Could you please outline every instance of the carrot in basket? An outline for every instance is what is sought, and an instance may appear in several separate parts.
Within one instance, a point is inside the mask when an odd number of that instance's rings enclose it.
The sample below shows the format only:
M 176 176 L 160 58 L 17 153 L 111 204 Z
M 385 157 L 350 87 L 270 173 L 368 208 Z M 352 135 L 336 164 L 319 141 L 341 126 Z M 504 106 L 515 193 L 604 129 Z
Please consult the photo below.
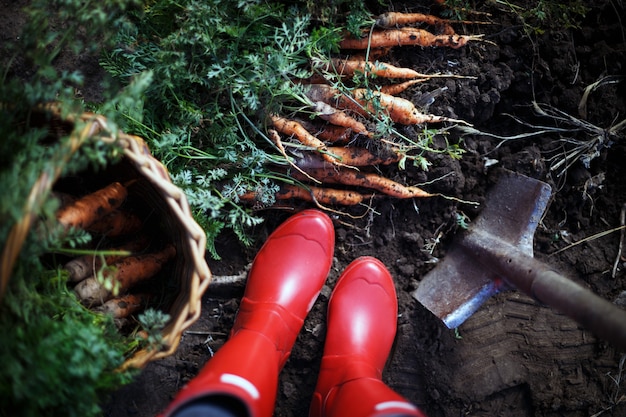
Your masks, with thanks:
M 116 237 L 135 233 L 140 230 L 143 225 L 142 220 L 136 215 L 126 211 L 116 210 L 111 213 L 97 220 L 93 223 L 85 228 L 89 232 L 97 233 L 111 237 Z
M 337 183 L 367 188 L 379 191 L 389 196 L 402 199 L 418 197 L 430 197 L 435 196 L 415 186 L 406 186 L 380 175 L 372 173 L 367 173 L 335 167 L 328 169 L 308 169 L 306 173 L 326 184 L 331 183 Z M 298 180 L 298 175 L 295 171 L 292 176 Z
M 369 33 L 359 38 L 356 38 L 348 34 L 339 44 L 341 49 L 362 49 L 383 47 L 406 46 L 441 47 L 448 47 L 456 49 L 465 46 L 469 41 L 473 41 L 481 39 L 483 35 L 435 35 L 423 29 L 413 28 L 400 28 L 377 31 L 373 31 L 370 36 Z
M 110 315 L 115 319 L 127 318 L 132 314 L 144 308 L 149 300 L 149 295 L 145 294 L 125 294 L 125 295 L 111 299 L 100 306 L 94 308 L 94 311 Z
M 143 235 L 138 238 L 128 242 L 123 245 L 109 249 L 104 249 L 108 252 L 117 252 L 124 253 L 124 255 L 107 255 L 103 257 L 96 255 L 84 255 L 73 259 L 69 261 L 64 265 L 64 269 L 68 271 L 68 280 L 71 282 L 77 282 L 95 274 L 103 267 L 103 260 L 108 265 L 113 264 L 124 257 L 145 249 L 149 242 L 146 236 Z
M 127 290 L 138 283 L 154 276 L 162 269 L 163 265 L 173 258 L 176 254 L 176 250 L 173 245 L 169 245 L 159 252 L 141 255 L 126 257 L 113 264 L 111 269 L 105 270 L 104 275 L 105 280 L 111 280 L 116 287 L 121 291 Z M 109 290 L 95 277 L 90 277 L 78 283 L 74 289 L 77 296 L 85 305 L 92 306 L 100 305 L 114 296 L 113 292 Z
M 82 197 L 59 209 L 56 215 L 57 219 L 64 227 L 69 228 L 73 227 L 78 228 L 86 228 L 97 220 L 107 215 L 120 206 L 126 198 L 128 193 L 126 187 L 118 182 L 113 182 L 105 187 Z

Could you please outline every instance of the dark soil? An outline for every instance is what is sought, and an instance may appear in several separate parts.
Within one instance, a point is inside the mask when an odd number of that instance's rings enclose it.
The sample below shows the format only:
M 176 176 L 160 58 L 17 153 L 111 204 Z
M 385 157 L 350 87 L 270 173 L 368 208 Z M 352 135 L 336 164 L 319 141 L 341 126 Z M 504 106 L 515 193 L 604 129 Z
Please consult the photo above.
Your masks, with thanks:
M 336 217 L 336 259 L 327 284 L 307 320 L 282 373 L 275 415 L 280 417 L 307 416 L 324 342 L 325 313 L 330 293 L 341 270 L 358 256 L 371 255 L 383 260 L 395 277 L 399 300 L 399 314 L 396 347 L 384 376 L 386 382 L 432 417 L 473 416 L 557 416 L 626 415 L 625 388 L 613 379 L 620 375 L 619 360 L 623 355 L 564 316 L 516 291 L 502 293 L 492 298 L 454 334 L 410 295 L 425 274 L 443 258 L 457 228 L 456 215 L 462 212 L 473 219 L 481 209 L 441 198 L 413 201 L 379 200 L 361 220 Z M 490 14 L 491 26 L 466 26 L 458 29 L 467 33 L 486 33 L 486 40 L 458 50 L 407 48 L 394 51 L 393 60 L 422 72 L 453 72 L 478 77 L 474 80 L 435 80 L 421 87 L 411 99 L 440 87 L 448 88 L 430 107 L 431 112 L 464 119 L 481 131 L 507 137 L 536 130 L 515 120 L 510 115 L 536 126 L 575 128 L 551 117 L 538 117 L 530 107 L 534 99 L 546 109 L 552 107 L 604 130 L 626 116 L 626 81 L 600 86 L 588 96 L 586 116 L 578 111 L 586 87 L 607 75 L 626 75 L 626 33 L 619 16 L 624 14 L 624 5 L 617 2 L 594 1 L 579 30 L 550 27 L 544 34 L 528 37 L 519 18 L 500 8 L 486 5 L 477 9 Z M 577 161 L 562 175 L 551 168 L 572 145 L 559 141 L 562 137 L 588 143 L 598 137 L 590 131 L 577 131 L 561 135 L 549 134 L 504 142 L 482 134 L 464 136 L 462 145 L 467 151 L 461 160 L 432 156 L 432 167 L 425 173 L 412 169 L 388 174 L 412 183 L 433 182 L 424 188 L 469 201 L 483 202 L 486 191 L 497 179 L 501 167 L 550 183 L 554 188 L 551 204 L 535 235 L 535 256 L 613 302 L 626 287 L 625 260 L 621 257 L 615 277 L 611 273 L 619 248 L 620 232 L 584 242 L 551 256 L 557 250 L 620 224 L 620 211 L 626 200 L 624 184 L 626 144 L 623 139 L 601 145 L 588 167 Z M 205 296 L 203 316 L 183 338 L 180 349 L 171 357 L 149 365 L 133 384 L 116 393 L 106 409 L 110 417 L 130 415 L 150 416 L 164 408 L 177 390 L 181 388 L 225 341 L 245 285 L 241 284 L 210 286 Z M 224 260 L 210 263 L 215 275 L 237 275 L 251 262 L 257 248 L 243 250 L 227 237 L 221 242 Z M 259 236 L 268 235 L 288 214 L 270 210 Z M 450 139 L 459 138 L 454 130 Z
M 385 200 L 377 202 L 364 217 L 355 221 L 336 216 L 336 259 L 326 286 L 306 321 L 281 376 L 275 415 L 279 417 L 306 416 L 324 344 L 325 313 L 330 292 L 343 268 L 358 256 L 371 255 L 383 260 L 395 277 L 399 300 L 398 333 L 394 353 L 384 375 L 386 382 L 432 417 L 473 416 L 557 416 L 626 415 L 625 388 L 613 379 L 620 375 L 619 360 L 623 355 L 564 316 L 516 291 L 502 293 L 490 300 L 454 334 L 410 295 L 424 275 L 443 258 L 457 228 L 456 215 L 462 213 L 473 219 L 481 209 L 441 198 L 412 201 Z M 458 28 L 468 33 L 485 33 L 488 42 L 474 43 L 460 50 L 408 48 L 393 51 L 394 61 L 422 72 L 453 72 L 478 77 L 474 80 L 435 80 L 421 87 L 411 99 L 440 87 L 448 87 L 428 109 L 434 113 L 464 119 L 481 131 L 507 137 L 536 130 L 508 116 L 513 115 L 532 125 L 575 128 L 553 118 L 536 116 L 531 107 L 533 100 L 548 109 L 552 107 L 604 130 L 626 116 L 626 81 L 597 87 L 588 97 L 586 115 L 581 115 L 578 108 L 586 87 L 605 76 L 626 74 L 626 34 L 619 17 L 625 9 L 616 2 L 596 1 L 579 29 L 550 28 L 542 35 L 528 37 L 516 16 L 497 7 L 483 6 L 478 10 L 491 13 L 493 25 Z M 548 134 L 504 142 L 482 134 L 464 136 L 462 145 L 467 151 L 461 160 L 432 156 L 432 166 L 426 174 L 415 169 L 388 173 L 411 183 L 433 182 L 424 188 L 468 201 L 484 202 L 485 191 L 497 180 L 500 167 L 548 182 L 554 187 L 552 202 L 535 236 L 535 256 L 613 302 L 626 287 L 623 257 L 614 278 L 611 271 L 619 250 L 619 232 L 582 243 L 550 256 L 559 249 L 620 224 L 620 211 L 626 199 L 623 183 L 626 145 L 623 139 L 601 145 L 588 167 L 577 161 L 561 176 L 550 168 L 572 146 L 558 140 L 564 138 L 585 142 L 597 139 L 593 132 L 583 130 L 562 135 Z M 162 410 L 176 393 L 226 340 L 245 284 L 215 285 L 205 294 L 202 317 L 183 338 L 179 350 L 171 357 L 149 365 L 133 384 L 119 391 L 107 405 L 107 416 L 150 416 Z M 251 262 L 258 247 L 243 250 L 232 237 L 220 241 L 223 261 L 210 263 L 214 275 L 238 275 Z M 257 233 L 267 236 L 289 213 L 267 211 L 267 221 Z M 455 130 L 449 139 L 459 138 Z
M 467 120 L 479 131 L 506 137 L 553 127 L 572 129 L 560 135 L 553 133 L 506 141 L 483 134 L 462 135 L 455 129 L 447 139 L 460 142 L 466 152 L 461 160 L 433 154 L 428 173 L 412 167 L 405 171 L 389 170 L 386 174 L 411 184 L 420 183 L 429 191 L 483 204 L 487 189 L 497 181 L 501 167 L 550 183 L 553 188 L 552 201 L 535 235 L 534 255 L 608 300 L 625 302 L 626 266 L 619 256 L 620 232 L 614 232 L 574 246 L 569 245 L 620 225 L 620 212 L 626 201 L 626 143 L 623 135 L 608 137 L 605 130 L 626 117 L 626 53 L 625 4 L 618 0 L 589 1 L 590 9 L 578 29 L 548 24 L 544 33 L 528 35 L 521 20 L 498 2 L 483 2 L 474 9 L 486 14 L 469 15 L 475 20 L 488 20 L 494 24 L 457 26 L 458 33 L 484 33 L 486 42 L 475 42 L 458 50 L 410 48 L 395 49 L 391 60 L 425 73 L 453 71 L 476 79 L 440 79 L 423 84 L 408 97 L 418 101 L 422 95 L 443 86 L 448 88 L 430 105 L 429 112 Z M 280 378 L 275 416 L 280 417 L 305 416 L 314 389 L 324 341 L 326 305 L 333 287 L 343 268 L 360 255 L 372 255 L 382 260 L 394 275 L 399 301 L 398 333 L 394 351 L 384 375 L 385 382 L 432 417 L 473 416 L 626 416 L 626 392 L 619 363 L 624 354 L 579 327 L 574 321 L 514 290 L 494 297 L 456 331 L 450 330 L 410 295 L 425 274 L 444 258 L 458 227 L 457 214 L 466 214 L 471 220 L 479 214 L 481 207 L 437 197 L 412 201 L 379 200 L 358 219 L 336 216 L 336 258 L 327 284 L 306 321 Z M 149 364 L 132 384 L 115 393 L 104 406 L 108 417 L 134 416 L 145 417 L 160 413 L 176 393 L 224 343 L 235 316 L 246 282 L 211 285 L 204 296 L 202 316 L 183 337 L 179 349 L 171 357 Z M 215 276 L 238 275 L 246 269 L 264 238 L 290 214 L 284 211 L 266 210 L 267 220 L 258 230 L 258 247 L 242 248 L 234 237 L 224 236 L 220 242 L 221 262 L 208 261 Z M 597 153 L 587 165 L 575 160 L 562 175 L 553 167 L 577 144 L 595 144 Z M 545 109 L 557 109 L 573 118 L 568 121 L 535 114 L 532 108 L 533 99 Z M 606 76 L 622 76 L 593 90 L 586 100 L 586 113 L 578 109 L 587 87 Z M 412 2 L 412 11 L 429 11 L 416 5 L 430 2 Z M 598 129 L 576 127 L 574 119 Z M 615 277 L 612 269 L 619 258 Z

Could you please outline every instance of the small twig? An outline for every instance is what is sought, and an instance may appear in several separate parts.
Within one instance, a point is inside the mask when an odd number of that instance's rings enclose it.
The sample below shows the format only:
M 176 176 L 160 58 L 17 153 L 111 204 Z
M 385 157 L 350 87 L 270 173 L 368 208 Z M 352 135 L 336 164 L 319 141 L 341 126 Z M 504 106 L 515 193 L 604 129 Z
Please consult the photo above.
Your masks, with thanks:
M 199 331 L 188 330 L 184 331 L 184 334 L 189 335 L 209 336 L 226 336 L 227 334 L 228 333 L 219 332 Z
M 569 245 L 554 252 L 547 256 L 553 256 L 559 253 L 572 248 L 573 247 L 583 243 L 603 237 L 612 233 L 616 231 L 623 230 L 626 228 L 626 226 L 623 225 L 610 229 L 604 231 L 582 239 Z
M 624 228 L 625 224 L 626 216 L 626 203 L 622 207 L 620 214 L 620 225 L 622 228 L 620 234 L 620 240 L 618 248 L 618 252 L 613 266 L 612 274 L 612 278 L 615 278 L 620 260 L 622 255 L 624 242 L 626 233 L 626 229 Z
M 213 275 L 211 279 L 210 287 L 221 287 L 228 286 L 239 283 L 244 282 L 247 278 L 248 273 L 251 267 L 251 263 L 248 263 L 242 271 L 235 275 L 221 275 L 223 276 Z

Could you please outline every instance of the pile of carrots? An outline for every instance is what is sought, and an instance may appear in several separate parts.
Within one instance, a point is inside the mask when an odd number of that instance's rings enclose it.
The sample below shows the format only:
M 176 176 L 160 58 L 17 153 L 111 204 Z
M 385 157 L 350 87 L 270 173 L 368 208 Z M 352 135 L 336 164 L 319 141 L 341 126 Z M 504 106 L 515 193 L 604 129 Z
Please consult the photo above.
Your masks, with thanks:
M 90 233 L 96 246 L 87 250 L 90 254 L 78 256 L 67 261 L 64 266 L 68 279 L 68 285 L 72 286 L 77 298 L 87 307 L 96 311 L 112 315 L 121 328 L 131 315 L 144 309 L 154 296 L 149 290 L 151 281 L 176 255 L 175 246 L 170 243 L 155 245 L 144 222 L 143 213 L 134 213 L 128 201 L 136 180 L 132 180 L 123 184 L 117 181 L 81 196 L 76 196 L 59 192 L 54 192 L 62 204 L 56 214 L 56 219 L 65 230 L 81 229 Z
M 399 95 L 412 86 L 436 77 L 452 77 L 439 74 L 428 75 L 380 61 L 392 48 L 404 46 L 439 47 L 459 48 L 480 39 L 481 35 L 456 35 L 451 21 L 425 14 L 388 12 L 377 17 L 375 26 L 358 37 L 346 34 L 340 44 L 342 56 L 315 60 L 310 63 L 313 75 L 309 80 L 293 80 L 303 86 L 309 106 L 302 114 L 295 113 L 288 117 L 276 114 L 269 115 L 267 125 L 268 136 L 290 163 L 285 173 L 292 181 L 285 182 L 275 196 L 277 200 L 299 199 L 313 202 L 321 207 L 342 205 L 347 206 L 362 204 L 366 199 L 381 195 L 397 198 L 429 197 L 433 195 L 415 186 L 406 186 L 372 171 L 372 167 L 399 163 L 407 157 L 407 148 L 391 138 L 376 134 L 373 126 L 383 118 L 400 125 L 417 125 L 446 122 L 467 124 L 463 121 L 421 112 L 412 102 Z M 254 191 L 240 196 L 243 201 L 258 202 Z M 367 86 L 353 85 L 358 73 L 368 80 Z M 338 79 L 345 88 L 337 88 Z M 297 150 L 287 152 L 288 145 Z M 430 27 L 433 31 L 427 31 L 424 26 Z M 377 86 L 374 81 L 384 81 Z

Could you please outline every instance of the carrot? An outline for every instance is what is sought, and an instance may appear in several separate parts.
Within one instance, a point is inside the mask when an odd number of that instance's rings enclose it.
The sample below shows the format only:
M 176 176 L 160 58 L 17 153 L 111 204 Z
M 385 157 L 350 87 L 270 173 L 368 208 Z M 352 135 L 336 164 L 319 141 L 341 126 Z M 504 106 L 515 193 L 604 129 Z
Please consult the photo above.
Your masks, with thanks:
M 444 19 L 436 16 L 418 13 L 388 12 L 378 16 L 375 22 L 377 26 L 384 28 L 390 28 L 409 25 L 419 23 L 421 23 L 439 28 L 441 28 L 440 33 L 449 34 L 455 34 L 454 30 L 451 25 L 454 24 L 490 24 L 489 22 L 477 21 Z
M 128 289 L 140 282 L 156 275 L 162 268 L 164 264 L 173 258 L 176 254 L 176 250 L 173 245 L 169 245 L 160 252 L 126 257 L 113 264 L 113 268 L 105 270 L 104 275 L 105 280 L 111 280 L 114 285 L 121 291 Z M 90 277 L 78 283 L 74 290 L 80 300 L 85 304 L 91 306 L 100 305 L 114 296 L 114 291 L 107 289 L 105 285 L 99 281 L 97 277 Z
M 371 112 L 374 112 L 379 105 L 388 113 L 390 118 L 395 122 L 406 125 L 422 124 L 427 123 L 438 123 L 447 121 L 456 122 L 461 122 L 461 121 L 445 117 L 420 113 L 411 101 L 398 97 L 383 93 L 376 92 L 372 92 L 366 89 L 355 89 L 351 91 L 357 101 Z
M 319 117 L 327 121 L 332 124 L 349 128 L 354 132 L 358 134 L 362 134 L 366 136 L 371 136 L 371 133 L 367 129 L 364 124 L 340 110 L 336 109 L 324 102 L 320 101 L 316 101 L 314 104 L 314 109 Z
M 297 199 L 310 202 L 314 202 L 318 204 L 339 205 L 350 206 L 360 204 L 363 200 L 365 196 L 355 191 L 324 188 L 313 186 L 308 186 L 305 188 L 295 185 L 283 184 L 275 196 L 276 200 L 284 200 Z M 256 201 L 256 197 L 252 191 L 239 197 L 245 201 Z M 305 178 L 302 174 L 298 174 Z
M 322 126 L 317 126 L 307 121 L 299 121 L 303 126 L 317 138 L 327 142 L 344 144 L 349 142 L 352 138 L 352 131 L 351 129 L 340 126 L 329 124 Z
M 429 74 L 421 73 L 409 68 L 399 67 L 383 62 L 375 61 L 377 62 L 368 61 L 363 58 L 353 58 L 349 59 L 342 59 L 334 58 L 325 64 L 320 60 L 320 66 L 324 65 L 337 71 L 340 75 L 351 76 L 358 72 L 372 74 L 384 78 L 394 78 L 407 79 L 424 78 L 421 80 L 412 81 L 413 83 L 425 81 L 432 78 L 477 78 L 450 74 Z
M 342 147 L 336 146 L 327 148 L 328 152 L 334 156 L 340 159 L 347 165 L 358 167 L 378 165 L 387 165 L 400 161 L 403 155 L 396 150 L 385 148 L 381 149 L 374 153 L 365 148 L 357 147 Z M 298 167 L 306 171 L 312 168 L 330 168 L 329 164 L 321 158 L 314 155 L 306 154 L 295 162 Z
M 362 202 L 364 196 L 356 192 L 351 191 L 332 189 L 313 186 L 308 186 L 307 189 L 298 186 L 290 185 L 286 185 L 277 193 L 276 198 L 280 200 L 291 199 L 298 199 L 316 202 L 321 204 L 336 205 L 356 205 Z
M 389 28 L 408 25 L 416 23 L 421 23 L 439 28 L 441 28 L 440 33 L 448 35 L 456 34 L 451 25 L 451 21 L 434 16 L 420 13 L 387 12 L 378 16 L 375 23 L 378 27 Z
M 373 75 L 386 78 L 402 78 L 407 79 L 421 77 L 423 75 L 411 69 L 398 67 L 388 63 L 367 61 L 363 59 L 356 58 L 348 59 L 331 58 L 329 61 L 316 60 L 316 65 L 328 71 L 336 71 L 339 75 L 352 76 L 358 72 L 368 75 Z
M 414 186 L 406 186 L 380 175 L 372 173 L 367 173 L 335 167 L 329 169 L 319 168 L 308 169 L 307 174 L 321 181 L 325 184 L 332 183 L 336 183 L 367 188 L 379 191 L 389 196 L 401 199 L 419 197 L 430 197 L 434 195 Z M 298 180 L 298 174 L 294 172 L 292 176 Z
M 324 159 L 333 164 L 340 164 L 340 162 L 326 153 L 326 145 L 320 140 L 315 137 L 300 124 L 296 121 L 287 119 L 276 115 L 271 115 L 270 118 L 276 130 L 286 135 L 293 135 L 303 144 L 313 148 L 322 153 Z
M 415 79 L 399 83 L 382 86 L 380 88 L 380 92 L 386 94 L 393 95 L 397 95 L 403 92 L 410 87 L 415 84 L 427 81 L 427 78 L 420 79 Z
M 271 141 L 276 145 L 279 151 L 283 156 L 288 163 L 295 169 L 306 175 L 307 174 L 298 167 L 298 166 L 294 164 L 287 154 L 282 143 L 280 136 L 276 130 L 272 129 L 268 129 L 268 136 Z M 315 182 L 314 178 L 308 178 L 310 179 Z
M 58 221 L 66 228 L 86 228 L 97 220 L 112 212 L 120 206 L 128 195 L 127 188 L 118 182 L 113 182 L 107 186 L 90 194 L 84 196 L 59 209 L 56 215 Z
M 91 275 L 95 275 L 102 267 L 104 261 L 107 265 L 112 264 L 128 255 L 108 255 L 103 257 L 95 255 L 84 255 L 71 260 L 64 265 L 64 269 L 68 271 L 69 275 L 68 280 L 71 282 L 77 282 L 82 280 Z M 110 249 L 106 249 L 107 252 L 123 252 L 131 253 L 143 250 L 149 242 L 146 236 L 141 236 L 138 238 L 130 241 L 123 245 Z
M 319 101 L 324 102 L 336 108 L 343 109 L 350 109 L 367 116 L 367 111 L 366 113 L 356 100 L 352 100 L 346 95 L 337 89 L 325 84 L 312 84 L 305 92 L 307 97 L 314 102 L 318 102 Z
M 115 319 L 127 318 L 132 314 L 145 307 L 150 297 L 146 294 L 128 294 L 118 297 L 109 300 L 100 306 L 94 308 L 94 310 L 101 313 L 110 315 Z
M 308 90 L 307 95 L 311 100 L 328 102 L 338 108 L 343 109 L 351 109 L 365 116 L 374 113 L 380 109 L 384 110 L 394 122 L 406 125 L 447 122 L 467 123 L 463 121 L 446 117 L 420 113 L 416 108 L 409 100 L 383 93 L 377 92 L 362 88 L 358 88 L 351 91 L 353 97 L 350 97 L 329 86 L 319 84 L 313 86 Z
M 359 38 L 355 38 L 348 34 L 339 44 L 341 49 L 362 49 L 382 47 L 407 46 L 440 47 L 450 47 L 456 49 L 464 46 L 470 41 L 479 40 L 483 35 L 435 35 L 423 29 L 413 28 L 402 28 L 398 29 L 391 29 L 379 31 L 372 31 L 371 36 L 365 35 Z
M 135 233 L 140 230 L 143 225 L 142 220 L 135 214 L 120 210 L 116 210 L 96 221 L 84 229 L 90 232 L 98 233 L 110 237 L 115 237 Z

